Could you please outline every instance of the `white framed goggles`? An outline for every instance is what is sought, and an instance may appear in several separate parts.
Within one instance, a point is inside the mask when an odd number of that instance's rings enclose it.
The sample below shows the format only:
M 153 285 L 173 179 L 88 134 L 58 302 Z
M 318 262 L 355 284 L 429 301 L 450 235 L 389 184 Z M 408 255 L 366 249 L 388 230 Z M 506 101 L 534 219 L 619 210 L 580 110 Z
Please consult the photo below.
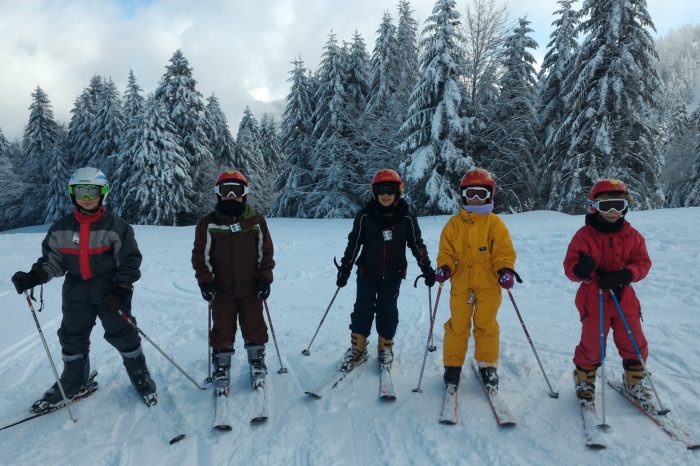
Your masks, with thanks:
M 214 192 L 219 195 L 223 198 L 227 198 L 231 197 L 236 198 L 242 197 L 248 194 L 249 190 L 247 186 L 241 183 L 233 182 L 226 182 L 218 185 L 214 187 Z
M 486 200 L 490 198 L 491 194 L 490 189 L 485 188 L 476 186 L 477 187 L 467 187 L 462 190 L 462 196 L 469 200 Z
M 628 208 L 629 204 L 628 199 L 606 199 L 604 200 L 588 201 L 589 206 L 597 211 L 606 213 L 611 211 L 615 211 L 621 213 Z
M 95 185 L 70 185 L 68 188 L 69 193 L 77 199 L 82 200 L 94 200 L 107 193 L 107 188 L 103 186 Z

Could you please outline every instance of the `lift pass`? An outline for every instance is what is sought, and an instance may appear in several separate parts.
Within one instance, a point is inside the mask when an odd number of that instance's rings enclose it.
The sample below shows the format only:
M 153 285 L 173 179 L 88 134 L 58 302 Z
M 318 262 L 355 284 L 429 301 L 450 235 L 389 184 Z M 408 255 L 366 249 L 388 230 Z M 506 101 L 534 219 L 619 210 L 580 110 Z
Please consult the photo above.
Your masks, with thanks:
M 393 237 L 392 232 L 391 230 L 383 230 L 383 237 L 384 241 L 391 241 Z
M 241 231 L 241 227 L 239 223 L 234 223 L 236 224 L 231 224 L 230 227 L 231 232 L 234 233 Z
M 79 234 L 78 232 L 74 232 L 72 238 L 72 242 L 75 244 L 79 244 Z

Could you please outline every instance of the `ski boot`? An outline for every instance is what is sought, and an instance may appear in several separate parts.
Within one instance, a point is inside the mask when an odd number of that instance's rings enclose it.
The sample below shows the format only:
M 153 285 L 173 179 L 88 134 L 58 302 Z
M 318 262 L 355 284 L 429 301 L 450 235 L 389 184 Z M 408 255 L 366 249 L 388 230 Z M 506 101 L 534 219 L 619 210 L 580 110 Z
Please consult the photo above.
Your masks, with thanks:
M 577 398 L 583 403 L 593 403 L 595 396 L 595 389 L 596 369 L 588 370 L 576 365 L 574 372 L 575 383 L 576 381 L 575 389 Z
M 212 355 L 212 361 L 214 365 L 214 372 L 212 376 L 212 380 L 215 388 L 215 392 L 217 396 L 228 396 L 230 384 L 230 376 L 231 360 L 234 353 L 234 348 L 214 351 Z
M 345 353 L 340 370 L 342 372 L 349 372 L 355 368 L 359 363 L 367 359 L 368 354 L 366 349 L 367 341 L 366 337 L 357 333 L 351 333 L 351 346 Z
M 264 388 L 265 378 L 268 372 L 265 362 L 265 346 L 253 343 L 245 345 L 248 355 L 248 360 L 250 367 L 251 382 L 253 389 Z
M 379 336 L 378 341 L 378 357 L 380 368 L 385 368 L 385 367 L 390 369 L 393 362 L 394 355 L 393 352 L 393 340 L 387 339 L 383 337 Z
M 129 352 L 119 352 L 122 356 L 124 366 L 133 385 L 139 395 L 147 406 L 150 407 L 157 404 L 156 386 L 150 375 L 146 365 L 145 357 L 140 346 L 134 350 Z
M 64 362 L 64 369 L 59 379 L 66 396 L 69 400 L 80 397 L 86 393 L 90 369 L 88 354 L 67 355 L 63 353 L 62 358 Z M 64 402 L 62 394 L 56 381 L 44 394 L 41 399 L 35 402 L 31 408 L 32 412 L 38 413 L 62 406 Z
M 480 366 L 484 363 L 478 363 L 479 367 L 479 372 L 480 376 L 485 389 L 490 395 L 494 395 L 498 393 L 498 389 L 499 379 L 497 373 L 497 368 L 494 366 Z
M 645 371 L 641 368 L 626 368 L 623 377 L 623 386 L 626 392 L 638 402 L 641 408 L 647 411 L 654 412 L 656 411 L 656 407 L 651 389 L 646 382 Z
M 456 388 L 459 384 L 462 367 L 460 366 L 445 366 L 445 369 L 443 379 L 446 387 L 454 386 Z

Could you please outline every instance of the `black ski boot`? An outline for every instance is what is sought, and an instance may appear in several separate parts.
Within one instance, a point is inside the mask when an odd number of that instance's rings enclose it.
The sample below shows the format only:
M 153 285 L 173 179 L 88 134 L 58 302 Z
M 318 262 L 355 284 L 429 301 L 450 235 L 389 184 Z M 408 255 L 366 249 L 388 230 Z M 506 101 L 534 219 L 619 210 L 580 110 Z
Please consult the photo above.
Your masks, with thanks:
M 484 386 L 486 390 L 489 394 L 497 394 L 498 390 L 499 379 L 497 373 L 497 368 L 492 366 L 485 367 L 479 367 L 479 372 Z
M 146 365 L 145 357 L 140 346 L 136 350 L 129 352 L 120 352 L 123 358 L 123 364 L 132 383 L 138 393 L 146 405 L 150 407 L 157 404 L 156 386 L 150 375 Z
M 460 379 L 461 372 L 462 368 L 461 366 L 445 366 L 445 369 L 443 379 L 446 386 L 452 385 L 456 387 L 458 386 Z
M 214 371 L 212 378 L 217 396 L 228 396 L 230 384 L 230 376 L 231 360 L 234 353 L 234 348 L 215 351 L 212 355 L 212 361 L 214 365 Z
M 86 385 L 88 381 L 90 369 L 89 358 L 87 354 L 67 355 L 63 353 L 62 358 L 64 362 L 64 366 L 63 371 L 59 379 L 66 396 L 69 400 L 83 395 L 86 391 Z M 57 383 L 55 382 L 44 394 L 42 398 L 33 404 L 31 410 L 36 413 L 42 412 L 62 405 L 64 402 L 62 395 Z
M 265 362 L 265 346 L 253 343 L 245 345 L 248 356 L 248 361 L 250 365 L 251 382 L 254 390 L 258 388 L 264 388 L 265 377 L 268 372 Z

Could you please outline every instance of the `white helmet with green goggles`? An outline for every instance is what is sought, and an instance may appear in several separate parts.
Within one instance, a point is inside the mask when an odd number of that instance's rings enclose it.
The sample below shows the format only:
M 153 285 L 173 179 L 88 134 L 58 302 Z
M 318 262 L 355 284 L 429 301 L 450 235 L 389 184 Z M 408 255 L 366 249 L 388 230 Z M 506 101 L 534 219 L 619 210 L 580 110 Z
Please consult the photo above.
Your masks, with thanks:
M 74 203 L 76 199 L 84 199 L 91 200 L 101 198 L 100 205 L 104 202 L 109 192 L 109 183 L 106 176 L 98 169 L 90 167 L 83 167 L 75 171 L 70 178 L 68 185 L 68 191 Z

